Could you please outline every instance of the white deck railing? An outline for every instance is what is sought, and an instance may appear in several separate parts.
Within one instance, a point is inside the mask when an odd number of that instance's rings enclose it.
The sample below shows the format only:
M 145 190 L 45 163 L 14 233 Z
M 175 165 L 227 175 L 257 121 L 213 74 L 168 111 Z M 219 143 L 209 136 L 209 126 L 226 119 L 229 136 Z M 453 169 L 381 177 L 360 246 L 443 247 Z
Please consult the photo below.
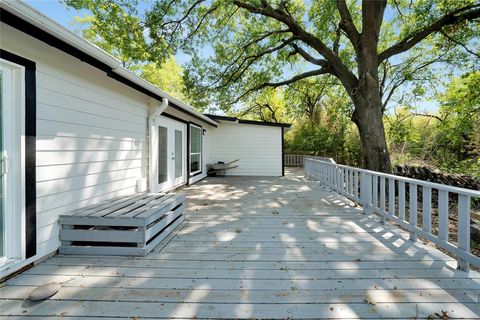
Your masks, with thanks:
M 356 203 L 363 206 L 365 214 L 375 213 L 379 215 L 382 223 L 386 220 L 391 220 L 405 228 L 410 233 L 410 240 L 415 241 L 420 236 L 446 250 L 456 257 L 459 269 L 469 270 L 469 263 L 480 267 L 480 258 L 470 253 L 470 214 L 472 198 L 480 199 L 480 191 L 460 188 L 404 177 L 387 174 L 331 163 L 317 159 L 305 158 L 304 163 L 305 177 L 316 180 L 322 184 L 347 197 Z M 438 234 L 432 234 L 432 194 L 436 194 L 438 199 Z M 457 244 L 452 243 L 449 239 L 449 214 L 452 214 L 457 221 Z M 421 197 L 422 228 L 417 225 L 417 221 L 419 209 L 419 193 Z M 458 204 L 456 212 L 452 212 L 448 203 L 456 199 Z
M 305 156 L 304 155 L 292 154 L 285 154 L 284 157 L 284 165 L 288 167 L 303 167 L 304 159 Z

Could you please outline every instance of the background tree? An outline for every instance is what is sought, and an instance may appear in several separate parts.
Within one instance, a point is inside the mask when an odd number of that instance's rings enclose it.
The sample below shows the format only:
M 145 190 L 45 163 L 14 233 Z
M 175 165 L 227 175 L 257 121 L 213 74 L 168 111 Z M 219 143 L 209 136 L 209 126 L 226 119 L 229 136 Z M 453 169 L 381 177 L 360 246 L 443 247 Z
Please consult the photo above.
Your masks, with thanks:
M 73 5 L 79 9 L 81 4 L 88 7 L 94 15 L 83 17 L 76 17 L 74 22 L 80 27 L 80 32 L 85 39 L 96 45 L 121 61 L 122 65 L 176 98 L 186 101 L 189 99 L 183 94 L 186 90 L 183 78 L 183 69 L 175 60 L 173 55 L 164 56 L 163 54 L 157 57 L 155 53 L 159 47 L 154 45 L 148 45 L 141 27 L 140 19 L 131 16 L 128 12 L 134 12 L 135 2 L 126 1 L 123 7 L 110 1 L 75 1 Z
M 250 93 L 267 88 L 275 88 L 308 78 L 329 75 L 337 78 L 355 106 L 351 118 L 358 128 L 362 142 L 365 166 L 370 169 L 380 171 L 389 171 L 391 167 L 383 121 L 386 100 L 384 81 L 389 76 L 388 65 L 394 65 L 396 59 L 403 59 L 413 48 L 431 50 L 432 55 L 441 54 L 444 44 L 450 43 L 465 47 L 476 34 L 480 12 L 480 4 L 474 0 L 429 0 L 414 2 L 407 0 L 348 2 L 344 0 L 319 0 L 306 2 L 293 0 L 256 0 L 252 1 L 230 0 L 160 0 L 144 12 L 140 23 L 136 24 L 148 33 L 147 45 L 170 51 L 182 50 L 192 55 L 192 61 L 185 74 L 190 95 L 203 107 L 212 101 L 221 108 L 228 110 L 234 102 L 244 102 Z M 72 1 L 66 3 L 75 2 L 77 7 L 92 8 L 92 4 L 116 2 L 101 0 Z M 125 1 L 116 0 L 122 6 Z M 446 37 L 454 40 L 444 41 Z M 405 78 L 410 79 L 407 72 Z

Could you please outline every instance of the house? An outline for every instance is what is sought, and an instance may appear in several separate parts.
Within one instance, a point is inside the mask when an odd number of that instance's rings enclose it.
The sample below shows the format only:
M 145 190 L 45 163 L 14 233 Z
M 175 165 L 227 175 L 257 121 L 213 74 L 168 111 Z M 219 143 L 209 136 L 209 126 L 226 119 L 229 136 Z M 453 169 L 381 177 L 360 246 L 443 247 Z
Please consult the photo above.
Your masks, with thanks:
M 283 130 L 290 125 L 241 120 L 236 118 L 205 115 L 169 95 L 122 67 L 120 62 L 97 47 L 84 40 L 20 1 L 0 2 L 1 92 L 2 152 L 0 278 L 55 253 L 60 244 L 58 218 L 60 214 L 115 197 L 149 190 L 153 192 L 166 191 L 187 184 L 192 184 L 207 176 L 207 163 L 240 159 L 238 167 L 228 172 L 233 175 L 281 176 L 283 172 Z

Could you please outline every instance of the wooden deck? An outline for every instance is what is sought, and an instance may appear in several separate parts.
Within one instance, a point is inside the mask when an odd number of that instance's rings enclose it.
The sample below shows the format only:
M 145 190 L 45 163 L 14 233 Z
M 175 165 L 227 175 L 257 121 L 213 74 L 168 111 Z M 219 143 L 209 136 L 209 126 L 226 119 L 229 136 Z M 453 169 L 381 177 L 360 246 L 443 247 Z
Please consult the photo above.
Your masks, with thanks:
M 480 318 L 480 274 L 473 271 L 468 273 L 456 270 L 456 261 L 430 246 L 406 240 L 408 235 L 400 230 L 379 224 L 371 217 L 364 216 L 360 209 L 352 208 L 346 199 L 321 188 L 318 183 L 304 180 L 297 170 L 282 178 L 209 178 L 187 189 L 188 199 L 187 220 L 181 226 L 146 257 L 110 257 L 56 256 L 10 280 L 0 290 L 0 315 L 17 317 L 110 318 L 148 319 L 153 318 L 273 318 L 277 319 L 296 318 L 364 318 L 435 319 L 443 313 L 452 318 Z M 36 286 L 52 281 L 64 283 L 59 292 L 49 300 L 38 303 L 26 301 L 25 297 Z

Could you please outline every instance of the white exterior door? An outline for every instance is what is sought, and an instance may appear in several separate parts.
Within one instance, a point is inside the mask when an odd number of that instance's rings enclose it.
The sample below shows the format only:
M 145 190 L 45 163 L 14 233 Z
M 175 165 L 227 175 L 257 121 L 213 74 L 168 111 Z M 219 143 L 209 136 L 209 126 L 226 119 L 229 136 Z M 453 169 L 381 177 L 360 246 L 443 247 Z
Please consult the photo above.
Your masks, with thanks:
M 22 249 L 24 241 L 22 236 L 23 232 L 22 219 L 24 212 L 24 156 L 22 152 L 24 144 L 24 67 L 0 59 L 0 144 L 1 148 L 0 161 L 0 239 L 0 268 L 9 262 L 23 258 Z
M 151 167 L 151 192 L 165 191 L 186 183 L 186 125 L 175 120 L 160 116 L 155 119 L 152 140 Z

